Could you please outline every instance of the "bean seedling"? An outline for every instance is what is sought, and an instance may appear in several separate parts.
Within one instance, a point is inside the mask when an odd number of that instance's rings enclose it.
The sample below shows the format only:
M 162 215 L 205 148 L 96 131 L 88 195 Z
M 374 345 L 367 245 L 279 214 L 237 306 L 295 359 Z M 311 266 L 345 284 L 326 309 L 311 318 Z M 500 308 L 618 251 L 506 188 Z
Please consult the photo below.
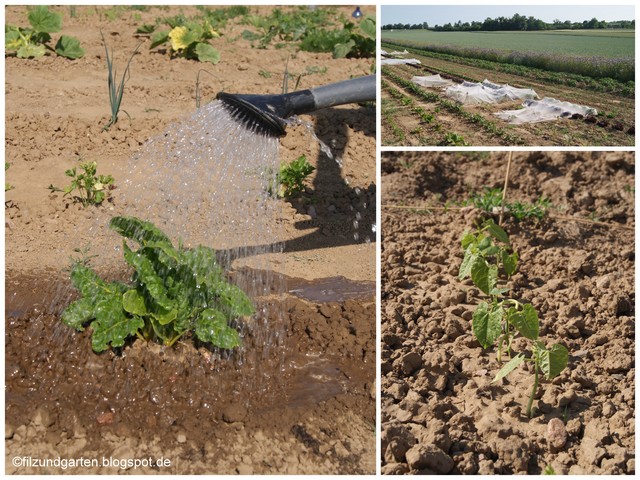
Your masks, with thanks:
M 481 301 L 472 314 L 472 331 L 484 350 L 497 343 L 497 359 L 500 363 L 504 352 L 510 359 L 497 373 L 492 383 L 499 381 L 525 361 L 534 363 L 534 382 L 527 408 L 527 416 L 532 417 L 532 403 L 537 392 L 540 370 L 549 381 L 557 376 L 568 364 L 568 351 L 562 344 L 555 344 L 549 349 L 539 338 L 539 320 L 537 312 L 533 306 L 504 296 L 511 290 L 504 285 L 500 286 L 501 272 L 507 281 L 516 271 L 518 264 L 518 253 L 512 251 L 507 233 L 491 219 L 484 222 L 475 232 L 465 232 L 461 240 L 464 256 L 459 272 L 459 280 L 470 277 L 474 285 L 485 294 L 489 296 L 489 301 Z M 531 341 L 531 357 L 527 358 L 522 352 L 512 357 L 511 352 L 512 341 L 518 334 Z
M 199 340 L 224 349 L 231 349 L 240 345 L 240 335 L 231 325 L 236 319 L 254 314 L 253 305 L 245 293 L 238 287 L 228 282 L 222 269 L 217 262 L 214 249 L 202 246 L 187 250 L 180 245 L 176 248 L 165 234 L 152 224 L 133 217 L 113 217 L 109 227 L 124 237 L 123 244 L 124 259 L 134 271 L 130 284 L 115 281 L 109 283 L 102 279 L 82 261 L 75 262 L 71 270 L 71 281 L 82 297 L 69 305 L 62 315 L 62 322 L 81 332 L 88 323 L 92 329 L 92 348 L 97 353 L 112 347 L 122 347 L 127 338 L 134 336 L 147 340 L 155 338 L 169 347 L 191 330 Z M 139 244 L 138 250 L 132 250 L 125 239 L 133 240 Z

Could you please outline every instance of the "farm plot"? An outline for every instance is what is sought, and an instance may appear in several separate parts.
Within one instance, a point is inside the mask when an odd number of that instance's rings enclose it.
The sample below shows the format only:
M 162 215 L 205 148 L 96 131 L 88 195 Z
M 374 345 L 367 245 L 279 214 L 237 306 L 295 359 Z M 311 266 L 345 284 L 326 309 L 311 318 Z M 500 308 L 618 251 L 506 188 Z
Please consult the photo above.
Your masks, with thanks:
M 635 470 L 635 418 L 634 167 L 633 153 L 513 153 L 506 202 L 510 205 L 501 223 L 510 240 L 509 250 L 518 253 L 516 270 L 506 282 L 498 281 L 497 301 L 508 297 L 538 313 L 539 331 L 527 330 L 524 318 L 508 312 L 520 332 L 510 344 L 512 358 L 528 357 L 557 342 L 568 349 L 568 366 L 550 381 L 541 373 L 531 405 L 531 418 L 526 414 L 534 379 L 534 364 L 527 362 L 494 382 L 497 373 L 510 364 L 503 342 L 481 348 L 482 318 L 478 305 L 491 298 L 475 285 L 483 280 L 475 274 L 473 282 L 462 275 L 463 234 L 474 231 L 485 218 L 499 222 L 499 210 L 492 210 L 491 197 L 501 203 L 507 160 L 506 152 L 461 154 L 390 152 L 383 154 L 382 247 L 382 471 L 386 474 L 420 473 L 487 474 L 633 474 Z M 542 207 L 522 216 L 526 204 Z M 498 278 L 513 269 L 506 264 L 498 270 Z M 540 344 L 528 340 L 539 336 Z
M 147 260 L 175 261 L 177 252 L 209 252 L 193 248 L 202 238 L 223 237 L 211 224 L 218 216 L 246 225 L 242 207 L 251 201 L 232 195 L 234 177 L 210 182 L 211 172 L 224 171 L 226 158 L 197 157 L 174 168 L 160 156 L 149 159 L 149 140 L 161 153 L 165 139 L 191 128 L 193 115 L 203 112 L 218 92 L 261 94 L 281 93 L 285 68 L 289 73 L 289 90 L 310 88 L 369 74 L 375 58 L 366 55 L 360 24 L 344 27 L 354 9 L 341 7 L 323 9 L 255 7 L 50 6 L 49 11 L 62 14 L 62 29 L 50 32 L 52 49 L 62 34 L 76 38 L 85 54 L 74 60 L 52 53 L 39 58 L 25 58 L 36 45 L 6 56 L 5 311 L 5 430 L 6 472 L 19 474 L 146 473 L 160 474 L 375 473 L 375 303 L 374 299 L 375 249 L 371 227 L 375 217 L 375 108 L 353 104 L 301 116 L 278 141 L 278 158 L 285 166 L 303 157 L 316 169 L 302 178 L 302 191 L 279 199 L 264 189 L 278 214 L 268 226 L 279 240 L 264 256 L 252 246 L 266 243 L 264 230 L 245 233 L 225 274 L 234 285 L 250 285 L 255 316 L 240 315 L 226 327 L 236 329 L 243 345 L 230 352 L 197 339 L 217 332 L 215 313 L 206 306 L 206 318 L 216 327 L 169 338 L 170 347 L 140 338 L 154 336 L 147 324 L 120 345 L 98 354 L 91 348 L 97 327 L 78 332 L 61 322 L 61 313 L 81 295 L 69 284 L 71 258 L 90 265 L 103 279 L 132 281 L 132 273 L 123 256 L 136 265 L 137 278 L 119 298 L 128 317 L 152 317 L 161 334 L 181 306 L 151 311 L 148 306 L 158 307 L 157 292 L 178 291 L 170 273 L 160 289 L 141 259 L 107 227 L 108 221 L 127 207 L 143 220 L 150 210 L 135 209 L 147 201 L 157 210 L 176 206 L 195 223 L 187 226 L 197 243 L 178 245 L 190 232 L 174 232 L 171 249 L 159 234 L 144 252 Z M 323 24 L 323 31 L 339 31 L 342 39 L 362 39 L 361 50 L 342 57 L 303 49 L 281 27 L 277 36 L 269 25 L 294 26 L 302 17 Z M 117 85 L 131 57 L 119 120 L 110 126 L 107 55 L 116 67 Z M 42 9 L 30 17 L 25 6 L 5 7 L 7 24 L 47 28 Z M 45 461 L 87 459 L 99 462 L 67 467 L 11 462 L 26 457 Z M 184 28 L 175 25 L 193 20 L 200 40 L 195 48 L 184 48 Z M 129 462 L 151 458 L 168 460 L 170 464 L 133 468 Z M 190 279 L 181 277 L 197 298 L 201 273 Z M 134 292 L 145 283 L 153 293 L 142 302 Z M 101 314 L 85 301 L 74 312 Z M 172 187 L 173 174 L 192 181 Z M 322 141 L 336 158 L 327 157 L 314 137 Z M 168 224 L 185 225 L 181 213 Z M 179 152 L 195 143 L 188 135 Z M 364 15 L 375 14 L 375 8 L 363 7 Z M 198 141 L 219 127 L 212 124 Z M 238 140 L 229 134 L 218 143 Z M 100 307 L 114 311 L 112 304 L 101 302 Z M 103 457 L 122 463 L 103 464 Z M 210 209 L 212 202 L 225 208 Z
M 441 132 L 455 132 L 469 145 L 533 145 L 586 146 L 590 145 L 609 146 L 635 145 L 635 109 L 632 92 L 627 92 L 619 83 L 616 90 L 608 93 L 601 91 L 604 87 L 585 77 L 572 78 L 540 70 L 429 52 L 409 48 L 409 57 L 419 59 L 422 65 L 416 66 L 403 65 L 383 67 L 382 78 L 391 87 L 401 91 L 426 112 L 434 117 L 433 125 L 421 124 L 421 135 L 410 144 L 429 145 L 447 144 Z M 532 88 L 540 98 L 548 97 L 594 108 L 599 112 L 595 117 L 562 118 L 555 121 L 518 125 L 511 125 L 492 114 L 502 111 L 521 108 L 522 101 L 507 102 L 498 104 L 462 105 L 445 96 L 443 90 L 420 87 L 415 90 L 410 81 L 413 76 L 420 76 L 437 74 L 456 82 L 481 82 L 486 79 L 499 84 L 507 84 L 519 88 Z M 415 123 L 419 122 L 418 117 L 394 99 L 388 88 L 383 88 L 382 99 L 395 106 Z M 383 45 L 384 50 L 403 49 L 402 45 Z M 412 121 L 406 121 L 409 131 L 412 126 Z M 383 139 L 392 137 L 387 137 L 383 128 Z

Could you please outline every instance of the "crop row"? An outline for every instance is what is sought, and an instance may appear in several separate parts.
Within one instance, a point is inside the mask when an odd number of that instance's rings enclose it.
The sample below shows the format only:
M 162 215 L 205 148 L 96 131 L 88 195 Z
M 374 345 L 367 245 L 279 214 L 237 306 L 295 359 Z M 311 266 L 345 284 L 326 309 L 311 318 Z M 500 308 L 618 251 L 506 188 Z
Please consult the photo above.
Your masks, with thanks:
M 406 41 L 395 41 L 401 47 L 447 54 L 460 57 L 472 58 L 506 64 L 511 64 L 550 71 L 571 73 L 594 78 L 609 78 L 623 82 L 633 81 L 635 77 L 635 65 L 634 58 L 614 58 L 574 56 L 550 53 L 526 52 L 448 45 L 418 44 Z
M 525 144 L 523 139 L 498 126 L 495 122 L 488 120 L 480 114 L 471 113 L 465 110 L 461 104 L 444 98 L 435 93 L 426 91 L 407 79 L 395 73 L 390 68 L 382 67 L 382 74 L 390 79 L 394 82 L 420 98 L 428 102 L 435 103 L 449 112 L 455 114 L 466 121 L 478 126 L 485 132 L 493 136 L 501 139 L 510 145 L 521 145 Z
M 401 91 L 390 85 L 386 80 L 382 79 L 381 84 L 382 88 L 387 92 L 402 105 L 409 108 L 409 110 L 420 118 L 422 124 L 427 124 L 433 132 L 437 133 L 443 131 L 443 125 L 438 122 L 433 114 L 424 109 L 420 105 L 416 105 L 414 100 Z M 439 139 L 437 146 L 467 146 L 470 144 L 465 141 L 463 136 L 454 132 L 448 131 Z M 433 145 L 433 142 L 428 143 Z
M 404 48 L 414 55 L 433 58 L 459 64 L 528 78 L 554 85 L 562 85 L 570 87 L 576 87 L 598 92 L 603 92 L 629 98 L 635 98 L 635 81 L 621 81 L 611 78 L 598 78 L 567 72 L 558 72 L 526 66 L 452 54 L 433 51 L 397 43 L 385 43 L 382 47 L 392 48 Z

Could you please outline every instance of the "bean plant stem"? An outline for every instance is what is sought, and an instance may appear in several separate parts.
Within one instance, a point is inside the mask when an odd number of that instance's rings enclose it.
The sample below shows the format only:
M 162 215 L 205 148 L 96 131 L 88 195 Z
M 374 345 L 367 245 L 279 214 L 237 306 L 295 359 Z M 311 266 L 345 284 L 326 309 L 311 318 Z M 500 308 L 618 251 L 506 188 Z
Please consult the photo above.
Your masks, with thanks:
M 532 416 L 532 406 L 534 398 L 538 388 L 538 381 L 539 377 L 538 368 L 538 359 L 536 358 L 534 366 L 535 372 L 534 378 L 534 382 L 530 397 L 528 402 L 527 409 L 527 415 L 530 419 Z
M 514 151 L 509 151 L 508 154 L 507 167 L 501 204 L 501 210 L 499 218 L 498 225 L 502 224 L 504 213 L 504 208 L 507 195 L 508 186 L 510 171 L 512 156 Z

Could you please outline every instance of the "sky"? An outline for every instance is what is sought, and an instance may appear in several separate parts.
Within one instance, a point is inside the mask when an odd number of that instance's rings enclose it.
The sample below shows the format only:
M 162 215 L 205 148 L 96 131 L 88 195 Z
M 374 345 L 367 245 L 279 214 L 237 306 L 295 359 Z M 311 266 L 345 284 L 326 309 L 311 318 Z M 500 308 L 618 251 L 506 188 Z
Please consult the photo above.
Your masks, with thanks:
M 447 23 L 481 21 L 487 18 L 506 17 L 511 17 L 516 13 L 525 16 L 532 16 L 551 24 L 556 19 L 563 21 L 568 20 L 575 22 L 596 18 L 600 20 L 610 21 L 621 20 L 631 20 L 635 18 L 633 5 L 609 5 L 605 6 L 589 5 L 488 5 L 481 6 L 473 5 L 428 5 L 381 5 L 381 25 L 400 23 L 407 24 L 414 24 L 426 21 L 430 26 L 443 25 Z

